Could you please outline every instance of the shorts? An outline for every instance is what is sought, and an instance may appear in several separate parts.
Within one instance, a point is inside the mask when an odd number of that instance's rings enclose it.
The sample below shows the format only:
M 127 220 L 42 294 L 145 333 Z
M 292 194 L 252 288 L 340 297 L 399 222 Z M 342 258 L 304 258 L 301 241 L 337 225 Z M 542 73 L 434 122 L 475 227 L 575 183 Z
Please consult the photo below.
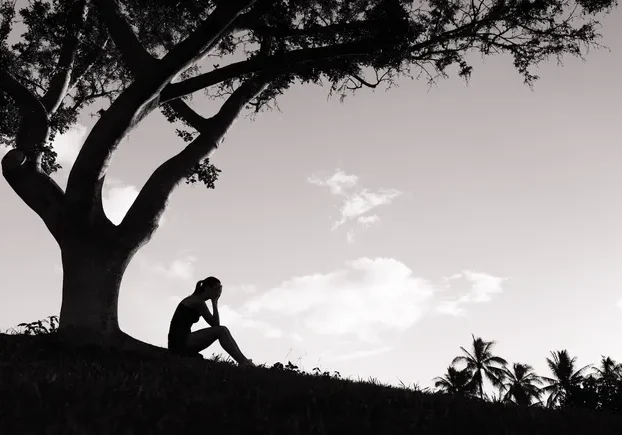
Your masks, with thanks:
M 168 344 L 168 348 L 171 353 L 181 356 L 194 357 L 199 357 L 203 358 L 203 356 L 199 353 L 199 349 L 194 349 L 186 345 L 186 341 L 189 335 L 185 335 L 181 337 L 171 338 L 169 335 Z

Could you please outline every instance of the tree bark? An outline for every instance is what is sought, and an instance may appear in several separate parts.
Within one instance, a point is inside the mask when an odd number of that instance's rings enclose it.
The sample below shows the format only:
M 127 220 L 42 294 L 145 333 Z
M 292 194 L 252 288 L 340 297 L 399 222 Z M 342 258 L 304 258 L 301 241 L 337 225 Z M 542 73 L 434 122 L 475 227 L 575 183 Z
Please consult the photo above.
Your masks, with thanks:
M 117 338 L 120 333 L 118 318 L 118 303 L 119 291 L 123 275 L 133 255 L 131 250 L 121 249 L 110 241 L 102 240 L 101 230 L 91 229 L 78 230 L 69 240 L 62 240 L 60 244 L 63 270 L 62 295 L 62 302 L 60 315 L 59 332 L 75 335 L 76 331 L 80 331 L 85 336 L 90 336 L 99 341 L 105 342 Z

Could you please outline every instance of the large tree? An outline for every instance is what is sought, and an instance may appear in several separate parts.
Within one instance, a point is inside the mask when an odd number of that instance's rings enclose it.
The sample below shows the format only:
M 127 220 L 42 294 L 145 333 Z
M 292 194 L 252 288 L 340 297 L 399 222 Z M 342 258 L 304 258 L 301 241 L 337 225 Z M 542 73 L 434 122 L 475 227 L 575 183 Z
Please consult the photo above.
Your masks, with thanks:
M 41 218 L 61 249 L 63 270 L 62 299 L 59 330 L 62 336 L 126 345 L 139 343 L 120 331 L 117 316 L 119 289 L 124 271 L 137 251 L 150 240 L 173 189 L 182 181 L 200 181 L 212 188 L 219 171 L 208 163 L 210 155 L 218 148 L 235 119 L 247 108 L 257 111 L 274 103 L 276 97 L 294 83 L 328 83 L 330 91 L 343 95 L 356 89 L 392 83 L 401 76 L 427 75 L 430 80 L 445 76 L 450 66 L 455 65 L 460 76 L 468 77 L 472 70 L 466 58 L 470 51 L 488 55 L 504 52 L 513 56 L 515 66 L 528 84 L 537 78 L 532 67 L 547 59 L 569 55 L 582 56 L 588 47 L 598 45 L 598 16 L 609 11 L 616 0 L 117 0 L 31 0 L 19 11 L 14 0 L 0 0 L 0 141 L 11 148 L 2 160 L 3 175 L 14 191 Z M 103 211 L 101 193 L 109 162 L 123 137 L 151 112 L 161 109 L 188 145 L 156 169 L 119 225 L 112 224 Z M 98 109 L 100 117 L 89 133 L 72 168 L 64 191 L 49 177 L 58 167 L 52 145 L 53 136 L 73 126 L 81 112 Z M 202 91 L 225 102 L 214 116 L 202 116 L 188 104 L 188 98 Z

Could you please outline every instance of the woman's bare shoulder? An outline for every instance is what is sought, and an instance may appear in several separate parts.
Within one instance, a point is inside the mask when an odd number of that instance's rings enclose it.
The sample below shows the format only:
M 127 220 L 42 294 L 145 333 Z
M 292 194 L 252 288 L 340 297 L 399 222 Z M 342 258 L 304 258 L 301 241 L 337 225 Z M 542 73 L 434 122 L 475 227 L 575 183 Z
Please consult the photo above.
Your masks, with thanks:
M 179 303 L 192 308 L 198 308 L 205 303 L 204 302 L 204 301 L 191 295 L 183 299 L 183 300 Z

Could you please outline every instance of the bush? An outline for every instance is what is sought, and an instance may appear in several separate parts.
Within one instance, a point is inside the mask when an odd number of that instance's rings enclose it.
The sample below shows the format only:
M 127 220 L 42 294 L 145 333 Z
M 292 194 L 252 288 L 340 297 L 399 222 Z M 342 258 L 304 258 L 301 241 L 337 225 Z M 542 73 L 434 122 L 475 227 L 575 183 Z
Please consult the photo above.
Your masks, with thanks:
M 16 326 L 25 328 L 21 333 L 15 331 L 15 329 L 11 328 L 12 332 L 11 335 L 21 334 L 24 335 L 39 335 L 50 334 L 58 331 L 59 320 L 57 316 L 48 316 L 48 318 L 43 320 L 39 320 L 34 322 L 28 323 L 21 323 Z M 49 324 L 49 328 L 44 325 L 44 321 Z

